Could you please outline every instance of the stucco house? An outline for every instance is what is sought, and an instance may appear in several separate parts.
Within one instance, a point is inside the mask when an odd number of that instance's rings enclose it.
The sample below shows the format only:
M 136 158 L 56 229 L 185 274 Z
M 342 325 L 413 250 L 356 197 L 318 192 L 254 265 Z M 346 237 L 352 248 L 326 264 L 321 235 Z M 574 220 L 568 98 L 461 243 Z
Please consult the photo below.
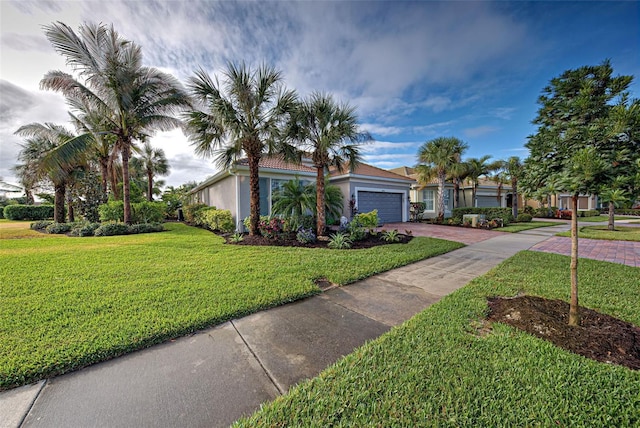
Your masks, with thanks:
M 368 212 L 377 208 L 380 221 L 384 223 L 395 222 L 405 222 L 409 220 L 409 194 L 414 180 L 361 162 L 352 172 L 348 166 L 341 172 L 335 169 L 329 170 L 329 182 L 341 189 L 345 200 L 342 215 L 351 217 L 350 201 L 352 200 L 359 212 Z M 238 230 L 242 230 L 242 220 L 250 215 L 249 167 L 247 159 L 241 159 L 230 168 L 217 173 L 200 184 L 190 192 L 193 202 L 199 202 L 222 209 L 230 210 Z M 272 197 L 273 193 L 288 181 L 297 178 L 305 183 L 315 183 L 316 171 L 307 159 L 300 164 L 286 162 L 282 158 L 264 156 L 260 161 L 259 167 L 260 203 L 261 215 L 271 215 Z

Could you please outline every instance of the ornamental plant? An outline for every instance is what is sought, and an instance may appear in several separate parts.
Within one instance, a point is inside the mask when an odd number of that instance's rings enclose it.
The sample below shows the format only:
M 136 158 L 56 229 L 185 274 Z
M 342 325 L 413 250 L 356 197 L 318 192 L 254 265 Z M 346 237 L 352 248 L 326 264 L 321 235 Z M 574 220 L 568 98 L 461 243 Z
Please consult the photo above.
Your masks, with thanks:
M 283 234 L 285 221 L 278 217 L 273 217 L 268 220 L 261 220 L 258 225 L 258 228 L 261 235 L 269 239 L 277 239 Z

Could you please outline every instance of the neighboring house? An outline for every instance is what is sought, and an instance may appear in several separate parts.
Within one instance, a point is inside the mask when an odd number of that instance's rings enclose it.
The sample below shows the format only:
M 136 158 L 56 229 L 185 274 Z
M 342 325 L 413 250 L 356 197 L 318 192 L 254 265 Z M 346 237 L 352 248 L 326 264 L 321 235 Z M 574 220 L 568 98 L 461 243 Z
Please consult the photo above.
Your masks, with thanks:
M 0 197 L 10 198 L 14 198 L 18 196 L 23 193 L 23 189 L 21 187 L 7 183 L 3 181 L 0 181 Z
M 338 186 L 342 191 L 345 203 L 342 214 L 347 217 L 351 217 L 350 201 L 353 200 L 359 212 L 367 212 L 377 208 L 382 223 L 408 221 L 409 191 L 413 180 L 366 164 L 360 164 L 353 172 L 349 172 L 348 167 L 342 172 L 332 169 L 329 176 L 330 184 Z M 199 202 L 221 209 L 230 210 L 238 230 L 242 230 L 242 222 L 250 213 L 249 169 L 247 159 L 242 159 L 234 164 L 232 168 L 219 172 L 191 190 L 192 202 Z M 271 215 L 272 194 L 288 181 L 297 178 L 308 184 L 315 183 L 316 170 L 308 160 L 298 164 L 287 162 L 277 157 L 265 157 L 261 159 L 259 164 L 260 202 L 261 215 Z

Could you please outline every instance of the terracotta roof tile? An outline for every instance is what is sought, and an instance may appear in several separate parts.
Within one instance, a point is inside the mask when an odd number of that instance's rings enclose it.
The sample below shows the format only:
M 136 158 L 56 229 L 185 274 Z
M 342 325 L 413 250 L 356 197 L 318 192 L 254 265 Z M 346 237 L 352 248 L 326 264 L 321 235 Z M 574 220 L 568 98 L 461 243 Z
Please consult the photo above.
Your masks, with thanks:
M 291 171 L 306 172 L 311 172 L 315 173 L 317 171 L 313 168 L 302 164 L 298 164 L 291 162 L 286 162 L 283 158 L 274 156 L 265 156 L 260 159 L 259 167 L 263 168 L 267 168 Z M 244 158 L 237 161 L 237 165 L 248 166 L 248 158 Z
M 404 180 L 409 181 L 413 181 L 413 179 L 395 173 L 390 171 L 375 167 L 371 165 L 363 163 L 357 165 L 354 171 L 350 172 L 348 163 L 344 168 L 342 172 L 338 171 L 334 166 L 330 170 L 330 175 L 334 177 L 349 173 L 357 175 L 370 176 L 384 178 Z

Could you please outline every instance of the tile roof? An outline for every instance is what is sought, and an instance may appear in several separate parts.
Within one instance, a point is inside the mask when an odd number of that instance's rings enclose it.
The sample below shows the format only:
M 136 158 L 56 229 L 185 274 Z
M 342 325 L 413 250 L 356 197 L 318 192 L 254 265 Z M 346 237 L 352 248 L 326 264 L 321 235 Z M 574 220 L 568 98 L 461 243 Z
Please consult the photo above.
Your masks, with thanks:
M 307 172 L 315 173 L 316 169 L 312 167 L 302 164 L 298 164 L 291 162 L 285 161 L 282 157 L 276 156 L 264 156 L 260 159 L 259 166 L 261 168 L 266 168 L 284 170 L 288 171 Z M 237 166 L 238 165 L 248 166 L 248 158 L 243 158 L 236 162 Z
M 376 177 L 394 179 L 410 181 L 413 181 L 413 179 L 398 174 L 390 171 L 375 167 L 371 165 L 363 163 L 359 163 L 356 167 L 354 171 L 349 171 L 349 164 L 345 165 L 342 172 L 338 171 L 335 167 L 330 168 L 330 176 L 334 177 L 346 174 L 350 174 Z

